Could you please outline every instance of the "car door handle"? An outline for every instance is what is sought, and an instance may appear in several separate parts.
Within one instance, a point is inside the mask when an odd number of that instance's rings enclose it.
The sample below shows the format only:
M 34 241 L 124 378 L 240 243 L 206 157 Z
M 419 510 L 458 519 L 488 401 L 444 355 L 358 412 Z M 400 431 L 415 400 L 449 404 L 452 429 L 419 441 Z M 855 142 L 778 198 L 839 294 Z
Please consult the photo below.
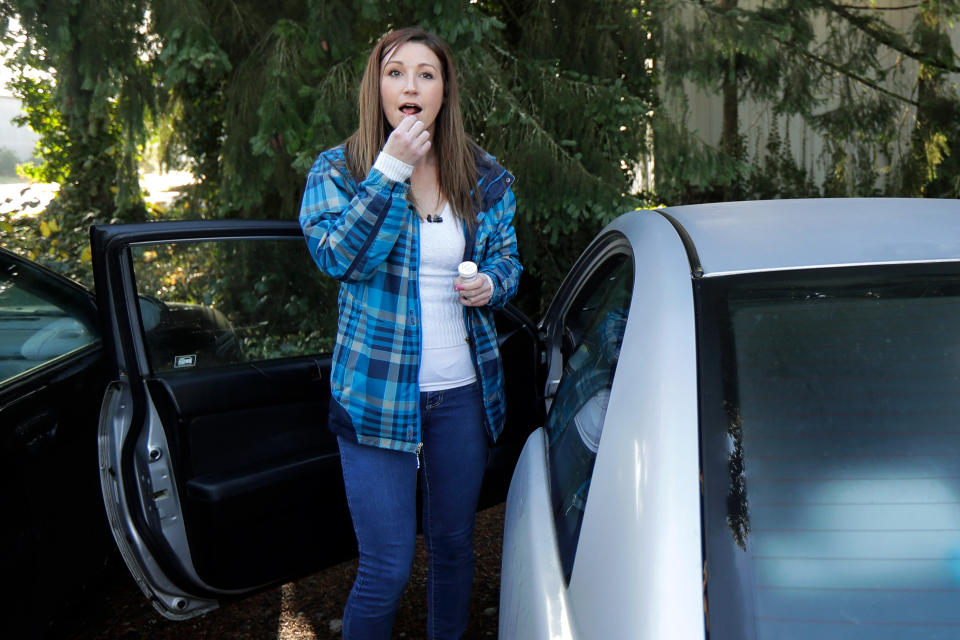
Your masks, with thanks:
M 53 411 L 46 411 L 31 417 L 15 427 L 14 432 L 16 442 L 25 449 L 34 451 L 53 443 L 56 438 L 59 422 L 57 413 Z
M 311 369 L 310 382 L 319 382 L 323 379 L 322 372 L 323 370 L 319 361 L 314 359 Z

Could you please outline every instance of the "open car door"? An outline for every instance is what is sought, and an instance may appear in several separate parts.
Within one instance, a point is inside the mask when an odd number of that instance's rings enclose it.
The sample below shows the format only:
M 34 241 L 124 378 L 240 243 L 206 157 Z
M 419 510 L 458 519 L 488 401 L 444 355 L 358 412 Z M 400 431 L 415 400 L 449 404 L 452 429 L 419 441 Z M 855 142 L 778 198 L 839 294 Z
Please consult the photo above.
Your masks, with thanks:
M 296 222 L 262 221 L 184 221 L 93 227 L 91 238 L 98 307 L 108 356 L 116 366 L 104 397 L 98 426 L 101 481 L 110 526 L 129 570 L 156 608 L 169 619 L 189 618 L 268 585 L 301 576 L 356 554 L 355 542 L 344 493 L 336 441 L 326 427 L 331 354 L 336 332 L 338 283 L 322 275 L 311 261 Z M 504 435 L 491 452 L 481 506 L 502 501 L 521 445 L 541 417 L 537 393 L 539 355 L 535 331 L 520 313 L 509 307 L 498 319 L 511 409 Z

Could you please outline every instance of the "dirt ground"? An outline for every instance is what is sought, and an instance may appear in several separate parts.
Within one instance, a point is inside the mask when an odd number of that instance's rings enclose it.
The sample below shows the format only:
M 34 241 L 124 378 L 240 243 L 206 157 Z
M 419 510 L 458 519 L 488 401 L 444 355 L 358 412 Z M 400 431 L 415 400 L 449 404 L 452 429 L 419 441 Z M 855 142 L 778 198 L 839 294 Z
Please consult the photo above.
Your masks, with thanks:
M 76 617 L 55 630 L 55 637 L 76 640 L 231 640 L 235 639 L 268 640 L 324 640 L 341 638 L 340 628 L 343 608 L 355 574 L 356 564 L 354 559 L 295 582 L 285 584 L 245 600 L 184 622 L 174 622 L 164 619 L 150 606 L 132 580 L 118 568 L 118 575 L 81 617 Z M 500 566 L 504 508 L 502 504 L 478 513 L 475 544 L 477 558 L 470 621 L 465 640 L 485 640 L 497 637 Z M 400 605 L 394 628 L 394 638 L 420 639 L 425 637 L 426 556 L 420 536 L 412 576 Z

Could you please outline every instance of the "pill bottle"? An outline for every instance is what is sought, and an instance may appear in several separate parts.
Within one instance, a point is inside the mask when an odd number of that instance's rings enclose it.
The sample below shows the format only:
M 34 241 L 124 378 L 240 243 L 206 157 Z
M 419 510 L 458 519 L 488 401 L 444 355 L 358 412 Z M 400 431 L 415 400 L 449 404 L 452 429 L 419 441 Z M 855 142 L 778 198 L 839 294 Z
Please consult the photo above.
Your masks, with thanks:
M 462 282 L 469 282 L 473 280 L 477 277 L 478 273 L 477 265 L 471 261 L 463 261 L 458 266 L 458 273 Z

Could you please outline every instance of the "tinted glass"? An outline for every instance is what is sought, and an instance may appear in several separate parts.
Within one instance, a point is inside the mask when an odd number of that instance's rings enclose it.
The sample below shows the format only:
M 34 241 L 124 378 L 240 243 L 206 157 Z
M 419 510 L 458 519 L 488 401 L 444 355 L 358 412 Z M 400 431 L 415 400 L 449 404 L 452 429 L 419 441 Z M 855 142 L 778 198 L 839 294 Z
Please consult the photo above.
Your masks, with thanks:
M 313 265 L 301 238 L 228 239 L 224 240 L 140 245 L 131 248 L 146 344 L 152 367 L 155 372 L 204 368 L 280 358 L 326 353 L 332 350 L 336 328 L 338 283 L 321 275 Z
M 91 309 L 79 292 L 57 286 L 52 280 L 46 281 L 39 273 L 0 258 L 0 385 L 5 381 L 98 341 L 99 336 L 89 316 Z
M 589 488 L 625 327 L 633 283 L 633 264 L 626 255 L 619 255 L 603 265 L 593 274 L 566 318 L 563 327 L 563 374 L 548 416 L 546 426 L 548 441 L 551 495 L 561 561 L 566 578 L 570 578 Z
M 711 638 L 788 640 L 796 638 L 892 639 L 960 637 L 960 410 L 960 275 L 905 274 L 902 266 L 896 271 L 809 273 L 778 281 L 742 279 L 702 285 L 705 303 L 701 314 L 703 449 L 709 621 Z

